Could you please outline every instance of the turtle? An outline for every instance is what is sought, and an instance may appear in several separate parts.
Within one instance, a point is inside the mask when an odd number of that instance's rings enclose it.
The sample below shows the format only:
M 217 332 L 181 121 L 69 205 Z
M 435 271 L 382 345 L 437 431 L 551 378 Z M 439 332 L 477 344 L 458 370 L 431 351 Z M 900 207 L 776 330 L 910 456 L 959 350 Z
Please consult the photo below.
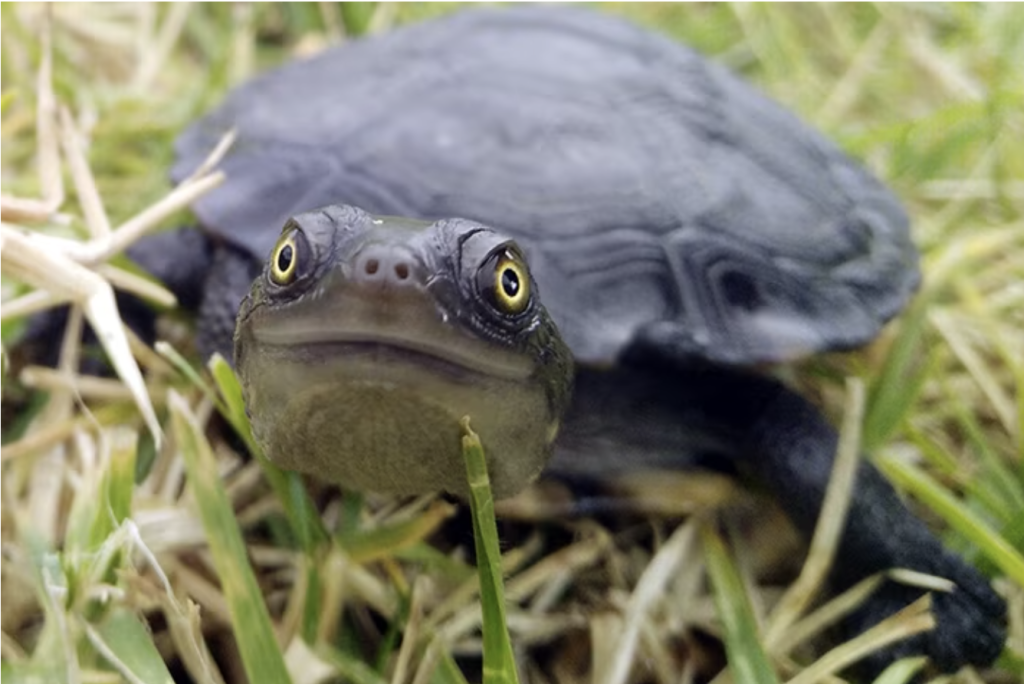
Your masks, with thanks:
M 542 434 L 530 448 L 539 455 L 495 482 L 503 495 L 522 487 L 553 453 L 547 472 L 585 487 L 641 469 L 677 469 L 698 463 L 746 477 L 773 494 L 802 534 L 812 533 L 833 463 L 838 434 L 818 408 L 763 368 L 825 350 L 851 349 L 869 342 L 907 303 L 919 285 L 920 271 L 906 213 L 893 193 L 835 144 L 722 66 L 664 36 L 599 12 L 553 6 L 469 10 L 342 45 L 266 72 L 238 88 L 178 138 L 172 179 L 188 177 L 230 128 L 238 138 L 221 164 L 228 181 L 192 206 L 200 227 L 158 234 L 137 244 L 129 254 L 198 313 L 197 345 L 202 353 L 239 354 L 257 433 L 276 434 L 258 396 L 258 375 L 274 376 L 274 356 L 257 349 L 245 321 L 272 303 L 267 293 L 275 273 L 313 262 L 319 275 L 339 260 L 352 270 L 356 253 L 338 251 L 353 234 L 390 235 L 373 269 L 361 262 L 362 276 L 418 281 L 424 268 L 455 285 L 494 265 L 492 256 L 461 273 L 459 244 L 466 234 L 484 234 L 517 269 L 516 287 L 543 303 L 544 342 L 516 346 L 531 362 L 548 353 L 544 414 L 531 423 Z M 905 506 L 885 478 L 864 459 L 830 582 L 839 591 L 878 571 L 900 566 L 949 578 L 956 588 L 932 597 L 938 627 L 872 657 L 874 670 L 902 654 L 927 654 L 940 671 L 993 662 L 1005 644 L 1006 605 L 985 577 L 948 550 Z M 925 590 L 889 581 L 848 622 L 860 631 L 918 598 Z M 434 312 L 449 326 L 464 327 L 477 305 L 452 299 Z M 420 354 L 425 363 L 438 363 L 439 342 Z M 316 286 L 306 294 L 329 303 L 331 288 Z M 322 461 L 288 464 L 315 473 L 327 468 Z M 486 334 L 498 345 L 514 332 Z M 490 292 L 504 289 L 504 270 Z M 373 474 L 362 485 L 383 482 Z

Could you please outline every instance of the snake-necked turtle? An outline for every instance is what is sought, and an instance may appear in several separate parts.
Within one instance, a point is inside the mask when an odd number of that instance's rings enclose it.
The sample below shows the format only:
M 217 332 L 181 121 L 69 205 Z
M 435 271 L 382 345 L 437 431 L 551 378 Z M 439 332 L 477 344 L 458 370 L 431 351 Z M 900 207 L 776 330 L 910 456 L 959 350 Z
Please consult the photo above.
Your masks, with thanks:
M 918 283 L 917 258 L 903 210 L 890 192 L 830 142 L 720 66 L 665 38 L 600 14 L 552 7 L 469 11 L 343 46 L 269 72 L 231 93 L 224 104 L 180 136 L 174 178 L 189 174 L 229 127 L 238 129 L 238 140 L 222 164 L 229 181 L 193 207 L 204 230 L 160 235 L 132 251 L 141 264 L 170 284 L 184 302 L 199 305 L 199 347 L 230 356 L 236 308 L 257 279 L 239 329 L 239 355 L 257 430 L 278 447 L 289 435 L 252 393 L 277 392 L 272 403 L 288 404 L 286 384 L 312 383 L 339 368 L 357 369 L 372 386 L 374 372 L 397 358 L 420 369 L 424 378 L 443 377 L 441 394 L 458 390 L 488 411 L 507 397 L 509 414 L 533 429 L 496 436 L 495 486 L 506 495 L 521 486 L 545 459 L 571 374 L 542 308 L 526 317 L 494 304 L 533 285 L 575 359 L 575 390 L 554 445 L 553 471 L 573 477 L 602 478 L 641 468 L 679 468 L 697 455 L 724 463 L 769 488 L 804 534 L 812 531 L 832 464 L 837 434 L 814 407 L 782 385 L 744 366 L 865 343 L 904 305 Z M 842 589 L 880 569 L 905 567 L 950 578 L 957 588 L 933 597 L 938 628 L 899 645 L 893 653 L 926 652 L 942 670 L 994 660 L 1005 640 L 1005 606 L 984 577 L 944 549 L 870 464 L 863 464 L 832 581 Z M 432 424 L 418 399 L 388 406 L 387 393 L 335 394 L 303 394 L 317 418 L 293 424 L 295 443 L 346 442 L 345 416 L 371 420 L 371 412 L 352 408 L 351 396 L 379 402 L 385 420 Z M 462 470 L 432 479 L 396 460 L 359 484 L 403 491 L 439 486 L 458 490 Z M 854 619 L 860 629 L 914 600 L 923 590 L 889 582 Z M 371 305 L 342 285 L 346 278 L 385 282 L 387 304 Z M 326 452 L 293 458 L 288 465 L 327 476 L 345 474 Z M 248 323 L 257 308 L 273 332 L 256 343 Z M 268 294 L 281 274 L 278 289 L 302 282 L 298 299 Z M 526 466 L 500 465 L 520 439 Z M 365 448 L 386 431 L 352 428 Z M 542 381 L 519 394 L 508 388 L 540 373 Z M 329 335 L 344 327 L 351 356 Z M 458 220 L 421 224 L 378 216 Z M 419 311 L 417 320 L 395 322 L 399 311 Z M 478 382 L 500 374 L 505 385 Z M 400 390 L 402 373 L 386 379 Z M 414 429 L 397 430 L 414 443 Z

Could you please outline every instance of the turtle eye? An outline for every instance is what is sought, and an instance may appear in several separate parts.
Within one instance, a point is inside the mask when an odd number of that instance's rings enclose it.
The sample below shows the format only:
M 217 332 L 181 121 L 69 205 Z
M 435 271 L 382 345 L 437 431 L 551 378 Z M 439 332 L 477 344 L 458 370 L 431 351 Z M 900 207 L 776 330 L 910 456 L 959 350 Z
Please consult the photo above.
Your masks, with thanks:
M 297 272 L 300 259 L 300 251 L 296 235 L 298 231 L 290 231 L 280 238 L 272 253 L 270 261 L 270 278 L 276 284 L 282 286 L 287 285 L 294 281 Z
M 482 294 L 502 313 L 508 315 L 518 315 L 525 311 L 530 301 L 530 279 L 525 263 L 519 255 L 511 249 L 502 249 L 492 254 L 484 263 L 478 273 L 478 283 Z

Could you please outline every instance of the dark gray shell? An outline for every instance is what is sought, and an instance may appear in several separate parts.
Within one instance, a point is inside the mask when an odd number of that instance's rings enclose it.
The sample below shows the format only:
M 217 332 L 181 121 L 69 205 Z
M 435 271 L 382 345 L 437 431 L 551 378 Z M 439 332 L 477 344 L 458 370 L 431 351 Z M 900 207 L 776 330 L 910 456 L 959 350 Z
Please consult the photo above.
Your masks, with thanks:
M 229 182 L 194 205 L 206 228 L 263 259 L 288 215 L 331 203 L 351 203 L 374 213 L 429 218 L 460 216 L 491 224 L 513 234 L 526 251 L 543 299 L 579 360 L 611 361 L 637 337 L 680 352 L 736 363 L 785 359 L 820 349 L 853 347 L 868 340 L 902 307 L 918 282 L 917 258 L 901 206 L 889 191 L 826 139 L 723 68 L 676 43 L 603 14 L 566 8 L 525 7 L 468 11 L 340 47 L 271 72 L 234 91 L 222 106 L 181 135 L 173 177 L 180 180 L 194 169 L 229 127 L 237 127 L 240 136 L 223 165 Z

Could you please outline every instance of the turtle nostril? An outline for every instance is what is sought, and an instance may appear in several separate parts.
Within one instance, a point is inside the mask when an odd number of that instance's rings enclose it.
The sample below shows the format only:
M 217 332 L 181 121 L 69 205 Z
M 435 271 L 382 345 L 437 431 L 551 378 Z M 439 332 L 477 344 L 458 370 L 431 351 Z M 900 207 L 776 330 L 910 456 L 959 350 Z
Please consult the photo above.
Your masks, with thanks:
M 406 286 L 416 280 L 417 256 L 402 245 L 380 244 L 369 244 L 356 257 L 353 274 L 356 279 L 367 284 L 374 283 L 380 286 Z

